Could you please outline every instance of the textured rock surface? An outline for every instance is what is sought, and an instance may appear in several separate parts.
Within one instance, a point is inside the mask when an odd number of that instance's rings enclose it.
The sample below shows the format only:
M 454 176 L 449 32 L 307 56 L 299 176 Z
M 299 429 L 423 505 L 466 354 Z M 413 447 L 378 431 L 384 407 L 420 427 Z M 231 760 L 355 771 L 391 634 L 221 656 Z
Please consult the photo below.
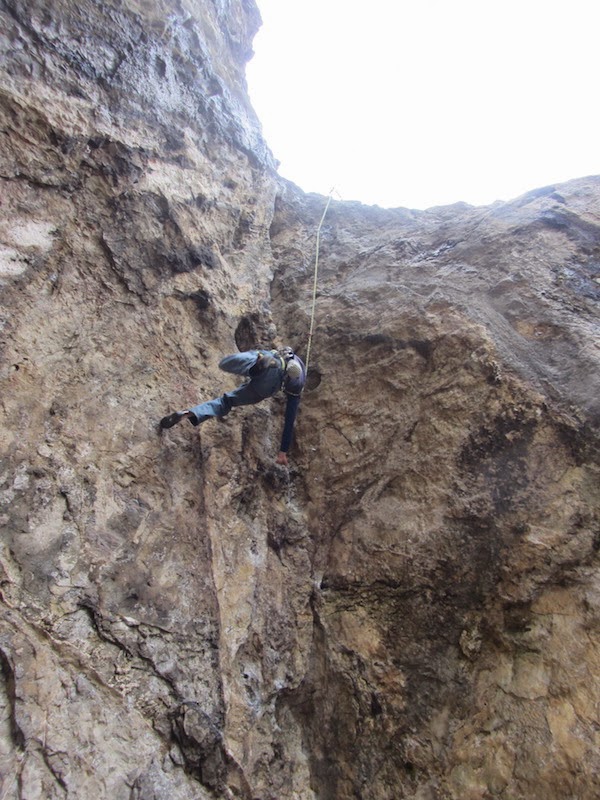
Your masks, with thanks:
M 492 209 L 451 208 L 418 213 L 334 206 L 322 236 L 322 269 L 315 365 L 323 380 L 303 408 L 304 434 L 309 517 L 319 542 L 313 565 L 322 590 L 314 597 L 315 632 L 308 676 L 286 702 L 309 735 L 312 772 L 323 797 L 594 797 L 597 777 L 596 726 L 598 640 L 594 633 L 598 620 L 596 554 L 598 547 L 597 419 L 598 410 L 597 247 L 588 236 L 598 228 L 598 180 L 542 191 Z M 304 324 L 310 256 L 297 250 L 319 215 L 290 190 L 282 196 L 272 229 L 274 253 L 281 270 L 274 283 L 273 300 L 282 319 L 299 319 L 298 335 Z
M 252 2 L 76 4 L 1 0 L 0 30 L 2 53 L 0 175 L 1 382 L 0 552 L 0 766 L 2 798 L 283 798 L 553 799 L 597 797 L 599 664 L 598 497 L 600 178 L 584 179 L 485 208 L 456 205 L 417 213 L 332 202 L 322 230 L 317 326 L 291 469 L 274 466 L 283 407 L 277 398 L 196 430 L 184 424 L 158 437 L 155 420 L 232 385 L 216 366 L 223 352 L 282 341 L 306 348 L 316 232 L 326 201 L 280 181 L 246 96 L 243 70 L 260 17 Z

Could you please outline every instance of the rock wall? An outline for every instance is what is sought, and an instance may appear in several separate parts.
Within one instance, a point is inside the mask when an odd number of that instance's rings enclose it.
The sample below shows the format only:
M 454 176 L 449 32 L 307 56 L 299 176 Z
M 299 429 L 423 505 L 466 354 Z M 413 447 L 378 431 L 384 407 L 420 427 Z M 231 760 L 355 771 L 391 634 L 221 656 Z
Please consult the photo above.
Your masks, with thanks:
M 422 212 L 332 202 L 321 230 L 317 316 L 310 369 L 289 470 L 273 464 L 281 428 L 282 398 L 234 412 L 223 421 L 156 432 L 159 417 L 232 387 L 217 365 L 224 352 L 288 342 L 304 354 L 309 326 L 316 234 L 326 201 L 280 180 L 247 97 L 243 72 L 260 19 L 251 0 L 170 3 L 115 0 L 104 4 L 2 0 L 0 8 L 2 58 L 0 176 L 1 373 L 0 552 L 0 768 L 2 797 L 165 800 L 238 797 L 253 800 L 594 798 L 598 779 L 598 395 L 598 307 L 600 264 L 600 179 L 591 177 L 481 209 L 461 204 Z
M 312 565 L 320 587 L 313 600 L 315 627 L 309 671 L 297 690 L 284 701 L 307 735 L 317 797 L 498 798 L 595 797 L 597 774 L 595 711 L 598 695 L 597 663 L 598 437 L 598 179 L 537 191 L 512 203 L 485 209 L 454 207 L 419 213 L 334 205 L 324 225 L 315 370 L 322 380 L 304 404 L 302 431 L 311 450 L 302 465 L 306 480 L 310 529 L 320 542 Z M 278 270 L 272 293 L 280 318 L 298 320 L 297 336 L 306 324 L 310 252 L 297 244 L 308 240 L 319 211 L 289 189 L 280 198 L 271 234 Z

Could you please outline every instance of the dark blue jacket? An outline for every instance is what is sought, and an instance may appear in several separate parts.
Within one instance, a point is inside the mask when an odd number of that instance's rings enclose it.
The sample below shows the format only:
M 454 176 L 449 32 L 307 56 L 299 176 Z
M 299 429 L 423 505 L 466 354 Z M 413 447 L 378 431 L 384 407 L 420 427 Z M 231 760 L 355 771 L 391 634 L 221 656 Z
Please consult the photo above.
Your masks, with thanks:
M 306 370 L 302 360 L 294 354 L 293 359 L 301 366 L 301 375 L 295 379 L 286 374 L 286 363 L 277 351 L 263 350 L 251 350 L 224 357 L 219 364 L 220 369 L 228 372 L 249 377 L 250 385 L 260 398 L 264 399 L 273 395 L 281 388 L 287 396 L 287 400 L 284 425 L 281 442 L 280 451 L 287 453 L 291 444 L 294 425 L 300 402 L 300 398 L 306 379 Z M 253 369 L 257 364 L 259 354 L 263 356 L 273 358 L 278 362 L 278 366 L 265 369 L 256 373 Z

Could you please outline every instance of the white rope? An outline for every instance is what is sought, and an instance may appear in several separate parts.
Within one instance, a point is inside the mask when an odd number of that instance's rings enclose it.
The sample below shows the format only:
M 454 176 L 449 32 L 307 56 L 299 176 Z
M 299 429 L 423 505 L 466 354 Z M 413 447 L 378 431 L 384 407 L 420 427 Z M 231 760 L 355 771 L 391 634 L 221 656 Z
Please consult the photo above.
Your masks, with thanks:
M 316 243 L 315 262 L 313 286 L 312 303 L 311 318 L 308 338 L 305 368 L 306 366 L 306 374 L 308 374 L 311 347 L 314 329 L 316 305 L 318 278 L 319 248 L 320 242 L 320 232 L 331 201 L 334 188 L 333 186 L 329 194 L 326 205 L 319 223 L 316 236 Z

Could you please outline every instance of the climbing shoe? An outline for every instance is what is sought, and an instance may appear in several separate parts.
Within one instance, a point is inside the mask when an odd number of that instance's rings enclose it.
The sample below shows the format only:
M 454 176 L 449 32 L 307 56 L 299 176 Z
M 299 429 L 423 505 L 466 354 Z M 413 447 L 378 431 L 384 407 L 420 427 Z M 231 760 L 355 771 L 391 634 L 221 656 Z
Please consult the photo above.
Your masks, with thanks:
M 163 429 L 171 428 L 184 418 L 188 418 L 191 424 L 195 426 L 199 425 L 199 420 L 193 412 L 189 410 L 186 410 L 182 412 L 174 412 L 160 420 L 159 427 Z
M 188 412 L 174 412 L 169 415 L 161 419 L 159 424 L 161 429 L 167 429 L 172 427 L 181 421 L 181 419 L 187 416 Z

